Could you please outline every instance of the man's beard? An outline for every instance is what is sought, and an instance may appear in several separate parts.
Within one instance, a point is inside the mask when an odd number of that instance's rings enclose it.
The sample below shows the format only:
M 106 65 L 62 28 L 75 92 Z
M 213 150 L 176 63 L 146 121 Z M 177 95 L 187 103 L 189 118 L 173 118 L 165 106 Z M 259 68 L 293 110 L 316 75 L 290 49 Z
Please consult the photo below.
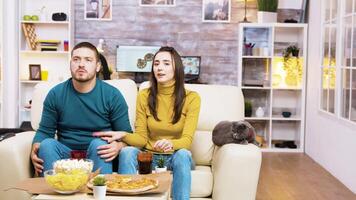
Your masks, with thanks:
M 88 75 L 84 77 L 82 76 L 77 77 L 75 72 L 73 73 L 72 71 L 71 75 L 72 73 L 72 77 L 75 81 L 83 83 L 88 82 L 96 78 L 96 73 L 90 74 L 91 73 L 86 74 Z

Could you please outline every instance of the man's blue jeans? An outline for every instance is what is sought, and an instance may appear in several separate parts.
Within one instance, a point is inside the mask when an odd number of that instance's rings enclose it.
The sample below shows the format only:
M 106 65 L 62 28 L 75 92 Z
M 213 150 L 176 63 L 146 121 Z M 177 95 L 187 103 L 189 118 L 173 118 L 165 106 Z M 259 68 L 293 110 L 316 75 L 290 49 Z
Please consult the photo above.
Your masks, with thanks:
M 185 149 L 181 149 L 171 154 L 166 155 L 154 154 L 153 156 L 152 169 L 154 169 L 157 164 L 157 159 L 161 156 L 166 156 L 166 164 L 169 170 L 173 170 L 173 190 L 172 194 L 173 196 L 173 200 L 189 200 L 190 196 L 191 186 L 191 170 L 195 167 L 192 159 L 191 152 Z M 137 156 L 140 151 L 137 147 L 125 147 L 120 151 L 119 160 L 119 174 L 136 174 L 138 165 Z
M 53 169 L 53 163 L 58 160 L 63 159 L 67 159 L 71 157 L 70 153 L 72 150 L 57 140 L 51 138 L 47 138 L 41 142 L 39 150 L 38 155 L 44 161 L 43 165 L 44 169 L 43 172 L 50 169 Z M 91 142 L 87 150 L 87 158 L 93 160 L 94 164 L 93 170 L 101 169 L 100 173 L 105 174 L 112 174 L 112 162 L 105 162 L 105 159 L 100 158 L 100 157 L 97 153 L 97 147 L 107 144 L 107 142 L 98 138 L 94 138 Z M 43 176 L 43 173 L 40 175 Z

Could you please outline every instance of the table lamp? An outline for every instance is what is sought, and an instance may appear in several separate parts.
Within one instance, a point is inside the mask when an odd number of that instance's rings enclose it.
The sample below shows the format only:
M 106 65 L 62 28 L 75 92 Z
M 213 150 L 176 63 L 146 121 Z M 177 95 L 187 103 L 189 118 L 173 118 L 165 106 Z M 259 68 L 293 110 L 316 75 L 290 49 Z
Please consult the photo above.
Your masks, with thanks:
M 248 21 L 246 16 L 247 12 L 247 2 L 250 1 L 254 1 L 252 0 L 238 0 L 240 1 L 244 1 L 244 20 L 239 22 L 244 23 L 250 23 L 250 21 Z

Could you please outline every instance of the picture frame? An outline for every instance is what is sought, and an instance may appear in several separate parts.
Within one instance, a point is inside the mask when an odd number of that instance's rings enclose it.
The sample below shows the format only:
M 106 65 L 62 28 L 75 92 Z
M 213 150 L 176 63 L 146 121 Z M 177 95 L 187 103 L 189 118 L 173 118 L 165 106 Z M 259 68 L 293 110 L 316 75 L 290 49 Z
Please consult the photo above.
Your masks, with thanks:
M 42 80 L 41 73 L 41 65 L 39 64 L 29 64 L 29 80 Z
M 184 69 L 184 73 L 186 76 L 193 75 L 199 75 L 200 73 L 201 60 L 201 56 L 181 56 L 182 62 Z
M 148 7 L 172 7 L 176 6 L 175 1 L 177 0 L 137 0 L 139 1 L 139 5 L 141 6 Z
M 87 20 L 111 21 L 112 19 L 112 0 L 84 0 L 84 19 Z
M 231 18 L 231 0 L 203 0 L 202 7 L 202 21 L 205 22 L 210 22 L 225 23 L 229 23 Z

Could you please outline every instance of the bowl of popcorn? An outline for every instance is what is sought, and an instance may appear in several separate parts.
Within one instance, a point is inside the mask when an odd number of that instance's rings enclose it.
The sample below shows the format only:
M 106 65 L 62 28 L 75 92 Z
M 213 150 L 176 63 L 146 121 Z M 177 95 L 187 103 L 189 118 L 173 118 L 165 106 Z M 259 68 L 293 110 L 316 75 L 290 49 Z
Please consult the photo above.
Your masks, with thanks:
M 48 170 L 44 172 L 44 176 L 47 184 L 55 191 L 62 194 L 71 194 L 80 191 L 87 183 L 89 179 L 90 174 L 93 168 L 93 161 L 88 159 L 79 159 L 81 160 L 73 159 L 65 159 L 56 161 L 53 165 L 53 170 Z

